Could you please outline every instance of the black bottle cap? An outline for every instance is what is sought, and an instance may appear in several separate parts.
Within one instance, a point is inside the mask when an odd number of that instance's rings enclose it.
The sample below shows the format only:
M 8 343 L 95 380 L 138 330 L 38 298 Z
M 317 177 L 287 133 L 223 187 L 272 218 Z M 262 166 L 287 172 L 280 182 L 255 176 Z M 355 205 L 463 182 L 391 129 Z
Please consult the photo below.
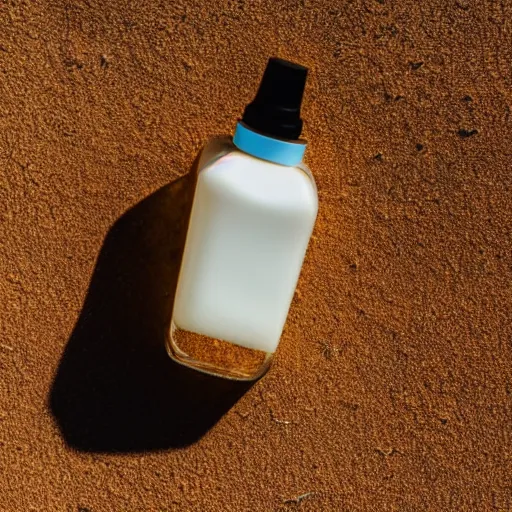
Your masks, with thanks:
M 308 69 L 303 66 L 278 58 L 270 58 L 255 98 L 246 108 L 242 120 L 247 127 L 272 137 L 294 140 L 298 139 L 302 130 L 302 120 L 300 116 L 300 110 Z

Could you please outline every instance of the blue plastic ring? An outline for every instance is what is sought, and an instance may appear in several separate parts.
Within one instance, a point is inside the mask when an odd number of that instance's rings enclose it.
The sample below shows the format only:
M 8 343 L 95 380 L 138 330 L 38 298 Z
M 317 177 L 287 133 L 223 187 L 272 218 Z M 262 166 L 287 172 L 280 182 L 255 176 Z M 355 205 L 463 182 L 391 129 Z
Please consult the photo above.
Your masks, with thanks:
M 301 163 L 306 149 L 306 142 L 302 140 L 292 141 L 286 141 L 269 137 L 251 130 L 242 123 L 238 121 L 233 140 L 234 144 L 242 151 L 259 158 L 283 165 L 290 166 L 295 166 Z

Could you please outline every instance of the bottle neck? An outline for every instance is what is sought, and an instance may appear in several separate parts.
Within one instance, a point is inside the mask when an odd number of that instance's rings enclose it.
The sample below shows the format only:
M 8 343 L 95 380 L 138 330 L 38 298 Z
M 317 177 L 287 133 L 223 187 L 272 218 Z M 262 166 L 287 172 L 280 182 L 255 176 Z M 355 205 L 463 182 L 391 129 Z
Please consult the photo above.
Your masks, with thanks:
M 296 166 L 301 163 L 306 149 L 306 142 L 302 140 L 289 141 L 275 138 L 259 133 L 251 129 L 242 122 L 238 122 L 234 135 L 233 142 L 240 150 L 258 158 L 286 166 Z

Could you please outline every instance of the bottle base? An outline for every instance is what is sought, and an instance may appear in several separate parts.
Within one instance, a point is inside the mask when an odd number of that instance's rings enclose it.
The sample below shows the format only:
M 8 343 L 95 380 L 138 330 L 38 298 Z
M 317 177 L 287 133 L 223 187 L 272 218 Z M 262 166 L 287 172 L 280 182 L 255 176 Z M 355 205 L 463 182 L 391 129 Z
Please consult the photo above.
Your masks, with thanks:
M 249 381 L 258 379 L 268 371 L 273 354 L 240 346 L 229 342 L 183 330 L 172 322 L 166 344 L 168 354 L 176 362 L 207 374 L 234 380 Z

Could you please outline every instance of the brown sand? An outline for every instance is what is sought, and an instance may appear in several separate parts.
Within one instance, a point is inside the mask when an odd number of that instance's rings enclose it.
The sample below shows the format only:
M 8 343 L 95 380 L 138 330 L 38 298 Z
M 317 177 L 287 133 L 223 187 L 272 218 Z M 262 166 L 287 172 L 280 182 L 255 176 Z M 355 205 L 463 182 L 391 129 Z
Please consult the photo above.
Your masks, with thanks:
M 512 197 L 512 3 L 508 0 L 360 0 L 332 2 L 252 0 L 166 1 L 0 1 L 0 334 L 0 511 L 394 511 L 512 511 L 512 257 L 511 253 Z M 309 161 L 318 182 L 321 203 L 318 221 L 287 328 L 273 369 L 253 386 L 238 386 L 177 368 L 166 357 L 162 341 L 178 265 L 191 184 L 184 176 L 201 144 L 214 134 L 229 133 L 252 93 L 270 54 L 309 64 L 312 70 L 304 112 Z

